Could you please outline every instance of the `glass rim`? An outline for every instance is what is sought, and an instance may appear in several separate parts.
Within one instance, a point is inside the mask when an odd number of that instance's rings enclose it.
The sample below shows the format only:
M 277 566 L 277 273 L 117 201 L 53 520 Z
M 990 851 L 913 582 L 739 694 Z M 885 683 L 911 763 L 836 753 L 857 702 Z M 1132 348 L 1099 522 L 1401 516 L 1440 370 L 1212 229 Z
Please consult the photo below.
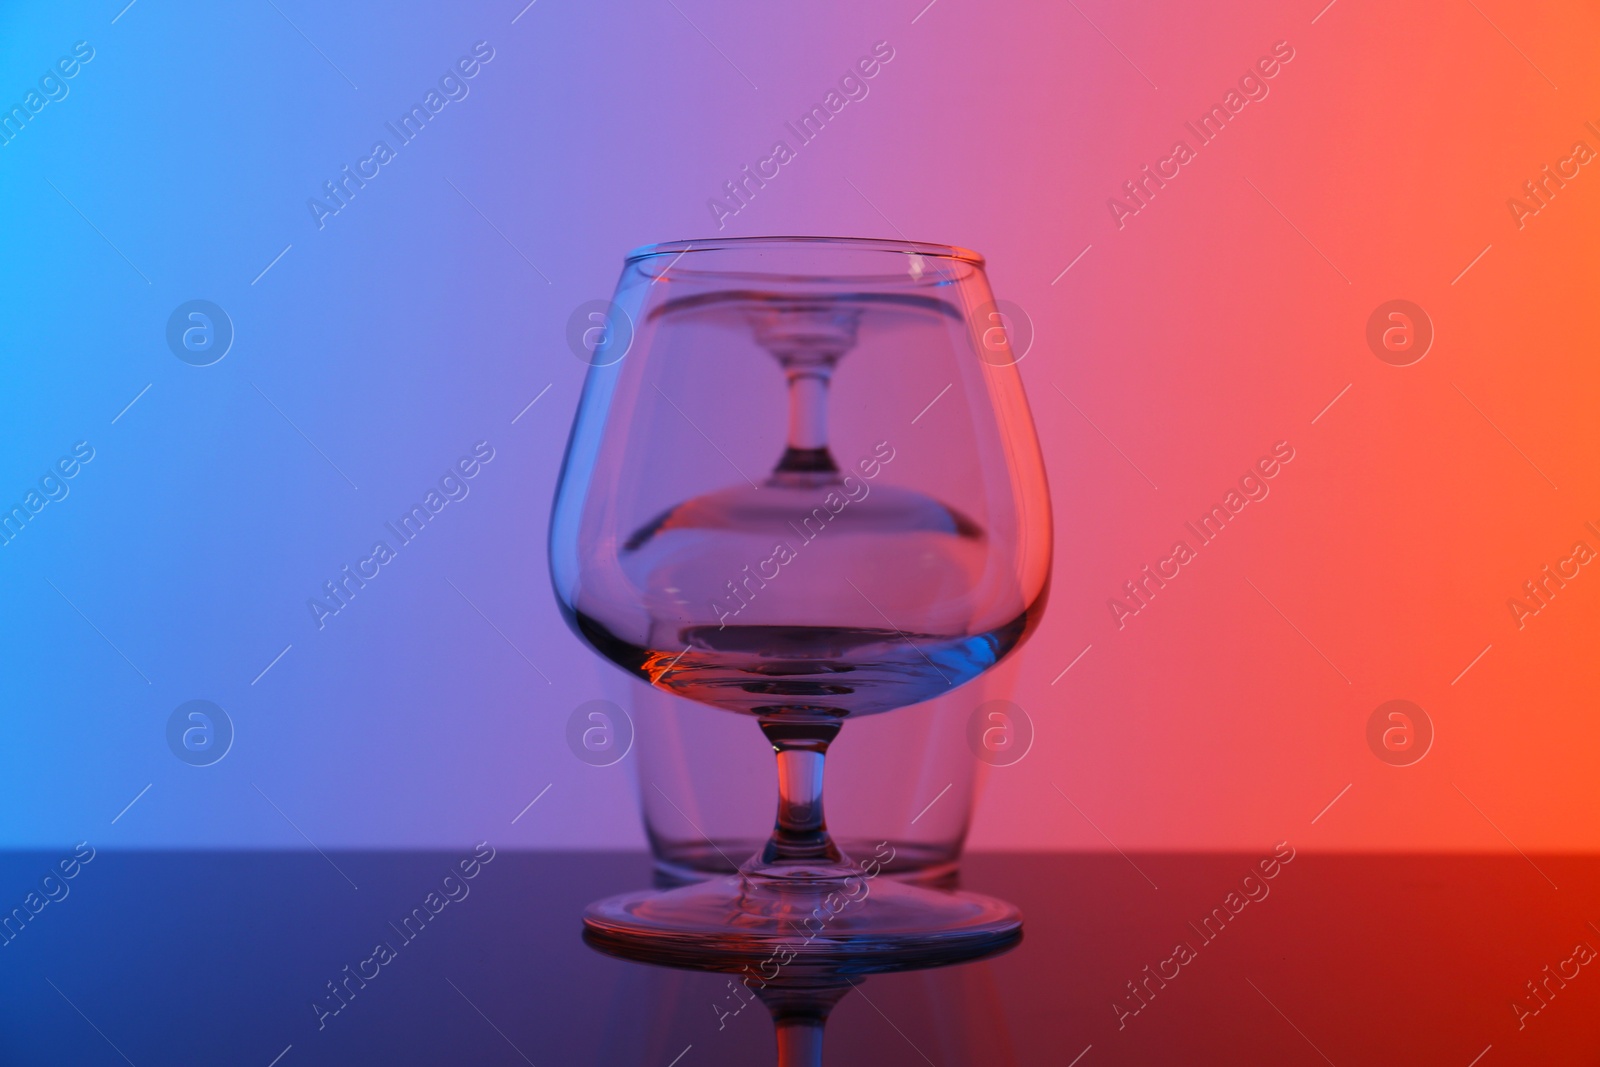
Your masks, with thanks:
M 662 242 L 638 246 L 625 255 L 625 263 L 633 263 L 664 255 L 681 256 L 694 252 L 807 244 L 830 245 L 844 249 L 873 250 L 925 256 L 969 263 L 981 267 L 985 265 L 985 258 L 977 252 L 960 246 L 885 238 L 844 237 L 805 235 L 775 235 L 769 236 L 726 237 Z

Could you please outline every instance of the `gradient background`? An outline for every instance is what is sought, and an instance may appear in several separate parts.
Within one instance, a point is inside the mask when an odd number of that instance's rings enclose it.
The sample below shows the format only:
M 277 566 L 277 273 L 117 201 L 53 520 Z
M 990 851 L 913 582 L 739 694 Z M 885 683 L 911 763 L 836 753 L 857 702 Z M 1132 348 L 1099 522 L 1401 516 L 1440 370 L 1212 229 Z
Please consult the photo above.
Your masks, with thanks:
M 1052 482 L 1058 537 L 1051 611 L 1023 656 L 1016 695 L 1039 733 L 1028 759 L 991 774 L 972 844 L 992 848 L 1255 849 L 1287 837 L 1301 849 L 1576 850 L 1600 847 L 1593 781 L 1600 748 L 1600 575 L 1587 568 L 1520 632 L 1505 602 L 1600 523 L 1597 323 L 1600 163 L 1592 163 L 1520 230 L 1505 202 L 1600 123 L 1595 3 L 1527 7 L 1494 0 L 1185 5 L 901 3 L 745 7 L 693 0 L 388 5 L 356 12 L 290 0 L 225 5 L 117 0 L 0 8 L 0 100 L 9 108 L 79 39 L 97 55 L 0 155 L 6 255 L 0 258 L 0 501 L 9 507 L 79 439 L 97 456 L 0 556 L 4 689 L 0 837 L 7 846 L 436 846 L 491 837 L 502 847 L 641 845 L 629 760 L 600 770 L 574 759 L 562 736 L 571 709 L 603 694 L 602 665 L 560 622 L 545 568 L 547 508 L 584 370 L 563 339 L 573 309 L 610 293 L 626 249 L 717 232 L 707 201 L 882 39 L 896 58 L 722 233 L 898 236 L 966 245 L 987 254 L 996 294 L 1025 307 L 1038 336 L 1023 365 Z M 319 633 L 305 603 L 480 439 L 497 457 L 401 557 Z M 1297 457 L 1215 543 L 1120 631 L 1105 604 L 1280 439 Z M 1297 54 L 1215 142 L 1119 231 L 1105 203 L 1281 40 Z M 496 58 L 320 232 L 305 204 L 481 39 Z M 201 369 L 175 359 L 163 339 L 169 313 L 196 297 L 224 306 L 238 334 L 225 360 Z M 1422 304 L 1437 330 L 1426 359 L 1401 369 L 1377 360 L 1363 338 L 1372 309 L 1395 297 Z M 166 749 L 167 715 L 195 697 L 223 705 L 238 733 L 224 761 L 196 770 Z M 1423 706 L 1438 740 L 1415 767 L 1386 766 L 1366 746 L 1367 716 L 1395 697 Z

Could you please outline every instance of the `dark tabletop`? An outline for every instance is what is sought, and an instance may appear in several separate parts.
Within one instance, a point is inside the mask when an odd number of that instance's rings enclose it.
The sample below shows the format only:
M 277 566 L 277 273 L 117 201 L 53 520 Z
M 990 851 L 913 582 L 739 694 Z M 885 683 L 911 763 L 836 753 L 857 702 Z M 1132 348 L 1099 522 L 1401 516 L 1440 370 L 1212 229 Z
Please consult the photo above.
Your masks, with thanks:
M 0 947 L 0 1064 L 226 1064 L 295 1067 L 317 1064 L 636 1064 L 654 1067 L 773 1063 L 772 1023 L 759 1002 L 740 1011 L 725 975 L 670 970 L 605 958 L 580 940 L 580 914 L 588 900 L 650 884 L 647 858 L 623 854 L 499 852 L 482 864 L 469 846 L 450 852 L 111 852 L 75 863 L 71 849 L 0 855 L 0 908 L 10 915 Z M 1298 856 L 1261 870 L 1262 855 L 972 855 L 962 884 L 1018 903 L 1027 917 L 1023 944 L 983 963 L 868 978 L 838 1004 L 827 1028 L 829 1064 L 1070 1064 L 1475 1065 L 1600 1063 L 1600 972 L 1589 964 L 1600 935 L 1600 858 L 1564 856 Z

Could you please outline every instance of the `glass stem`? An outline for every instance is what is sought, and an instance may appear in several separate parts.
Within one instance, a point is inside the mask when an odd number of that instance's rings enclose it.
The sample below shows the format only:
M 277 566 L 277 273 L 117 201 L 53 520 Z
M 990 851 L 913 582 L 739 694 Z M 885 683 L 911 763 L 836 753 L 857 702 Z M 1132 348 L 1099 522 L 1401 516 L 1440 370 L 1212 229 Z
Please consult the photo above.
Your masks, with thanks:
M 760 726 L 776 752 L 779 783 L 779 802 L 775 828 L 760 857 L 762 867 L 841 865 L 844 857 L 828 834 L 823 811 L 823 775 L 826 750 L 841 726 L 836 720 L 800 720 L 764 718 Z
M 775 1019 L 775 1026 L 779 1067 L 823 1067 L 824 1019 L 791 1016 Z
M 766 1004 L 773 1018 L 776 1034 L 779 1067 L 823 1067 L 824 1028 L 832 1009 L 853 988 L 847 981 L 831 985 L 827 984 L 786 989 L 778 985 L 767 985 L 756 993 Z
M 812 450 L 827 447 L 827 399 L 829 382 L 826 374 L 810 371 L 791 373 L 789 380 L 790 396 L 789 412 L 790 416 L 788 444 L 791 449 Z
M 813 362 L 787 364 L 785 368 L 789 387 L 789 423 L 786 449 L 777 469 L 779 475 L 831 476 L 837 474 L 838 468 L 828 448 L 828 396 L 832 367 L 832 360 L 818 360 Z

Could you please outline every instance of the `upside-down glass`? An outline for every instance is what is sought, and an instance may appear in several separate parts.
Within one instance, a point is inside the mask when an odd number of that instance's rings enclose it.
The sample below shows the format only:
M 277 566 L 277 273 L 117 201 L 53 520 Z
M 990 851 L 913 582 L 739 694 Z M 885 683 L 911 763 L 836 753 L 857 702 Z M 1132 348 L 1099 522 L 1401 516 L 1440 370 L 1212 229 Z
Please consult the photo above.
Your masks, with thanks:
M 875 879 L 882 859 L 852 865 L 829 837 L 821 808 L 823 755 L 844 720 L 922 702 L 978 676 L 1019 645 L 1037 624 L 1048 587 L 1052 539 L 1048 492 L 1027 402 L 977 253 L 947 246 L 865 239 L 753 238 L 651 245 L 628 256 L 601 344 L 595 349 L 557 490 L 550 543 L 554 590 L 573 629 L 614 664 L 662 689 L 755 719 L 778 756 L 779 806 L 772 838 L 735 876 L 661 892 L 634 893 L 590 906 L 588 936 L 760 954 L 774 944 L 811 957 L 997 944 L 1019 935 L 1020 917 L 1010 904 Z

